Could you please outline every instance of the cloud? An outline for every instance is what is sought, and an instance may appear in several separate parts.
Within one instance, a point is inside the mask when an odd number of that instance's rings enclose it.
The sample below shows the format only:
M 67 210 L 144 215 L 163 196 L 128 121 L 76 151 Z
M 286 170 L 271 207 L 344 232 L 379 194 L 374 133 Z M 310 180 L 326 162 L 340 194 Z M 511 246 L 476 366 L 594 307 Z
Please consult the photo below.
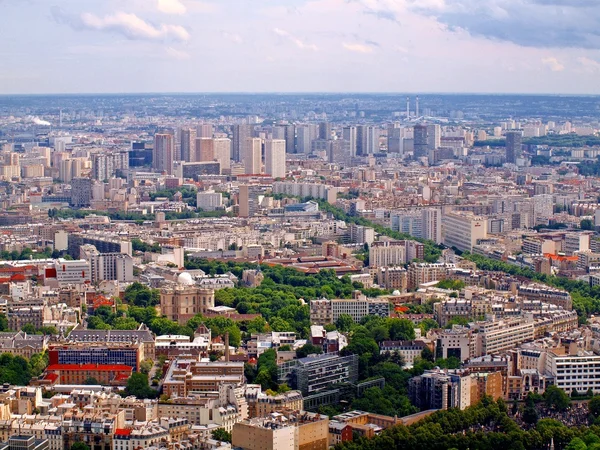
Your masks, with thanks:
M 179 50 L 172 47 L 167 47 L 166 50 L 167 55 L 174 59 L 182 61 L 191 59 L 191 55 L 187 52 L 183 50 Z
M 342 45 L 346 50 L 358 53 L 364 53 L 362 54 L 370 53 L 373 51 L 372 46 L 371 46 L 364 44 L 356 43 L 352 44 L 348 43 L 343 43 Z
M 279 36 L 288 40 L 296 45 L 300 49 L 316 51 L 319 49 L 315 44 L 308 44 L 286 31 L 278 28 L 273 28 L 273 32 Z
M 230 33 L 222 30 L 222 34 L 224 38 L 228 40 L 237 44 L 239 44 L 243 43 L 243 38 L 239 35 L 234 33 Z
M 170 14 L 181 15 L 186 13 L 187 9 L 185 5 L 179 0 L 157 0 L 157 7 L 158 11 L 166 14 Z
M 77 30 L 91 30 L 113 32 L 117 33 L 131 40 L 163 40 L 186 41 L 190 40 L 190 34 L 185 28 L 179 25 L 167 24 L 162 24 L 154 25 L 131 13 L 118 12 L 101 17 L 91 13 L 83 13 L 79 16 L 71 15 L 58 8 L 52 8 L 52 14 L 55 20 L 59 23 L 68 25 Z
M 584 57 L 577 57 L 577 62 L 586 69 L 593 72 L 600 71 L 600 62 L 590 58 Z
M 555 57 L 548 57 L 546 58 L 542 58 L 542 63 L 552 71 L 555 72 L 559 72 L 564 70 L 565 66 Z
M 365 13 L 374 15 L 383 20 L 394 20 L 407 11 L 434 18 L 452 31 L 464 30 L 472 35 L 499 41 L 509 42 L 525 47 L 548 48 L 583 48 L 596 49 L 600 47 L 600 29 L 597 25 L 600 20 L 600 10 L 597 0 L 421 0 L 354 0 L 361 4 Z

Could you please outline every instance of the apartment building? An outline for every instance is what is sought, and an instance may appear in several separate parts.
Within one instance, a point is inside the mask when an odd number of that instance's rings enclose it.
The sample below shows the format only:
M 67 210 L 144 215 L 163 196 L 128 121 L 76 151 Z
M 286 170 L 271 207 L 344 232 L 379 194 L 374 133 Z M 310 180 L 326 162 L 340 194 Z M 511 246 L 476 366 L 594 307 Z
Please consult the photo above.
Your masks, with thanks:
M 471 378 L 467 371 L 455 370 L 438 370 L 425 371 L 423 375 L 414 377 L 409 380 L 408 393 L 411 402 L 422 410 L 431 409 L 442 409 L 457 408 L 464 409 L 471 405 L 470 397 L 471 393 Z
M 188 273 L 185 272 L 179 275 L 177 283 L 161 289 L 160 296 L 160 306 L 161 314 L 172 320 L 177 322 L 182 325 L 186 324 L 193 317 L 198 314 L 206 314 L 210 308 L 214 307 L 214 290 L 201 288 L 194 281 Z

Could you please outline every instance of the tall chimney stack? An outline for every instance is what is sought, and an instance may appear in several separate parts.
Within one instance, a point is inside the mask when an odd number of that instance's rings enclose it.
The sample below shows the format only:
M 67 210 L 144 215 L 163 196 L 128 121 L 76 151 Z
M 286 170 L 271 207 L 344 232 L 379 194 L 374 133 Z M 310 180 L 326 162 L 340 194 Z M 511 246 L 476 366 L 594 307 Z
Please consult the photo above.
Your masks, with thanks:
M 225 346 L 225 361 L 228 362 L 230 361 L 229 346 L 229 334 L 227 331 L 225 334 L 224 344 Z

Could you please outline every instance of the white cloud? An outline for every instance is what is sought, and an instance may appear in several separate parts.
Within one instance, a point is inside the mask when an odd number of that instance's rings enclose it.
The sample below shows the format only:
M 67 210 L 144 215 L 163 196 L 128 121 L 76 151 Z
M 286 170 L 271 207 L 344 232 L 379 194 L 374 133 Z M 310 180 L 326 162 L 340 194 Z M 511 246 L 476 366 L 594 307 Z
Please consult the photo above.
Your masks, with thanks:
M 356 43 L 352 44 L 348 43 L 343 43 L 342 45 L 346 50 L 359 53 L 370 53 L 373 51 L 372 46 Z
M 308 50 L 317 51 L 318 47 L 314 44 L 308 44 L 284 30 L 276 28 L 272 31 L 279 36 L 284 38 L 290 41 L 295 44 L 299 48 Z
M 187 9 L 185 5 L 179 0 L 157 0 L 157 7 L 158 11 L 166 14 L 170 14 L 181 15 L 186 13 Z
M 564 70 L 565 68 L 564 64 L 563 64 L 555 57 L 547 57 L 541 59 L 542 63 L 552 71 L 555 72 L 560 72 Z
M 186 41 L 190 39 L 190 34 L 185 28 L 179 25 L 166 24 L 152 25 L 134 14 L 121 12 L 116 13 L 100 17 L 90 13 L 85 13 L 81 14 L 81 26 L 90 29 L 101 31 L 113 31 L 123 35 L 130 39 L 152 40 L 171 39 L 179 41 Z
M 174 59 L 179 60 L 187 60 L 191 59 L 191 55 L 187 52 L 183 50 L 179 50 L 172 47 L 167 47 L 166 50 L 167 55 Z
M 586 69 L 593 72 L 600 71 L 600 62 L 596 60 L 586 57 L 577 57 L 577 62 Z
M 228 40 L 237 44 L 239 44 L 243 43 L 243 38 L 239 35 L 234 33 L 230 33 L 223 30 L 222 34 L 224 38 Z

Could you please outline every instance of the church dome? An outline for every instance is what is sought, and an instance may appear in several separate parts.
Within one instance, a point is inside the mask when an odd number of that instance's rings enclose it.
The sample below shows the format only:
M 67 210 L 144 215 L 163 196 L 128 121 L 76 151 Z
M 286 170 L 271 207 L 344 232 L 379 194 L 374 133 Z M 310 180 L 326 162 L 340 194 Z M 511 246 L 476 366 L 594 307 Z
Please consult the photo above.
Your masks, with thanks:
M 178 284 L 183 285 L 191 285 L 195 284 L 194 280 L 189 272 L 182 272 L 182 273 L 178 275 L 177 282 Z

